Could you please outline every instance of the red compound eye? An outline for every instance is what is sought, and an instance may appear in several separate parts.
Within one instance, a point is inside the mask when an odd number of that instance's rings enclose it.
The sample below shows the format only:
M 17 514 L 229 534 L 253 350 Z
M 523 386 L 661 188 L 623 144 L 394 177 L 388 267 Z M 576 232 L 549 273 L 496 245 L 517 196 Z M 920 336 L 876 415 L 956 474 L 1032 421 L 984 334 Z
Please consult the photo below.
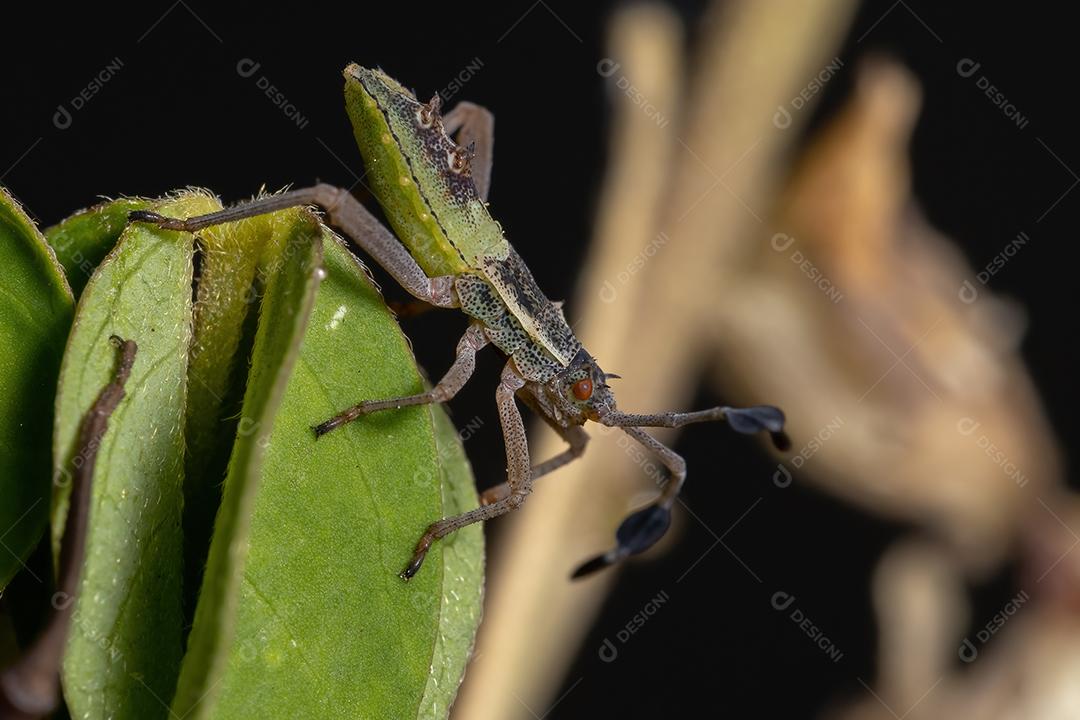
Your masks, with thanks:
M 574 383 L 572 387 L 573 394 L 578 400 L 583 401 L 587 400 L 591 397 L 593 390 L 593 385 L 591 379 L 585 378 Z

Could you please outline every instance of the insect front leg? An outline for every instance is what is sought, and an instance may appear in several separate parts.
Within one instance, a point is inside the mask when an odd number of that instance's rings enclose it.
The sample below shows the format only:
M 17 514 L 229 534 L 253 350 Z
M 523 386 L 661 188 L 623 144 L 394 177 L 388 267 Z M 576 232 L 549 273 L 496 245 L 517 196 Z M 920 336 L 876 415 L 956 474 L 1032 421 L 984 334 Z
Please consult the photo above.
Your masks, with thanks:
M 515 393 L 526 384 L 510 361 L 504 368 L 496 394 L 496 399 L 506 452 L 508 467 L 507 484 L 510 491 L 506 496 L 494 502 L 453 517 L 442 519 L 429 525 L 417 543 L 411 561 L 399 575 L 407 581 L 419 570 L 433 542 L 467 525 L 500 516 L 520 506 L 531 491 L 531 479 L 528 448 L 524 424 L 515 400 Z
M 488 344 L 489 340 L 481 325 L 475 323 L 470 325 L 458 343 L 454 362 L 439 382 L 428 391 L 413 395 L 389 399 L 364 401 L 344 411 L 313 428 L 316 436 L 320 437 L 334 429 L 365 415 L 382 410 L 432 403 L 443 403 L 453 398 L 461 389 L 472 375 L 475 369 L 477 352 Z
M 493 160 L 494 126 L 494 115 L 484 107 L 467 101 L 461 101 L 442 118 L 445 132 L 452 137 L 458 131 L 457 145 L 466 147 L 473 146 L 473 154 L 470 165 L 473 181 L 481 198 L 486 201 L 489 193 Z
M 554 430 L 568 445 L 567 449 L 544 462 L 531 466 L 531 478 L 533 482 L 542 477 L 581 457 L 584 453 L 590 437 L 581 425 L 571 425 L 557 419 L 552 413 L 549 403 L 545 402 L 529 383 L 518 392 L 518 398 Z M 505 482 L 487 489 L 480 494 L 481 505 L 491 504 L 506 497 L 510 494 L 509 484 Z
M 569 445 L 567 449 L 543 462 L 532 466 L 530 471 L 531 481 L 535 482 L 539 478 L 554 471 L 579 458 L 583 455 L 589 440 L 589 434 L 580 426 L 570 426 L 566 428 L 562 428 L 551 422 L 546 416 L 541 416 L 550 423 Z M 509 483 L 505 482 L 487 489 L 480 496 L 480 501 L 482 505 L 492 504 L 508 496 L 511 492 Z
M 321 183 L 311 187 L 288 191 L 230 207 L 217 212 L 187 219 L 169 218 L 151 211 L 135 211 L 129 214 L 129 220 L 156 224 L 161 228 L 194 232 L 213 225 L 236 221 L 299 206 L 320 205 L 327 213 L 330 224 L 340 229 L 381 266 L 404 288 L 417 299 L 439 307 L 459 307 L 452 276 L 429 277 L 393 233 L 384 226 L 357 200 L 347 190 L 327 184 Z

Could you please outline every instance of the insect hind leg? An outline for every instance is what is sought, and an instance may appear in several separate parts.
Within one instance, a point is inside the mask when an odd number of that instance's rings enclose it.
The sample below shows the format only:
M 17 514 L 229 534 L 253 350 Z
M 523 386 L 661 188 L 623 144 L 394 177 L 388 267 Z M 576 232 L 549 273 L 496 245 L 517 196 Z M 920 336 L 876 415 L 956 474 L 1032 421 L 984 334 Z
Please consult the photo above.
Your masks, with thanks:
M 133 211 L 128 215 L 130 221 L 152 223 L 164 229 L 194 232 L 215 225 L 237 221 L 294 207 L 316 205 L 326 210 L 330 224 L 340 229 L 381 266 L 404 288 L 417 299 L 438 307 L 459 307 L 453 276 L 429 277 L 423 270 L 402 243 L 361 203 L 347 190 L 323 183 L 312 186 L 271 195 L 229 207 L 217 212 L 185 219 L 166 217 L 152 211 Z
M 464 147 L 473 146 L 474 152 L 470 165 L 473 180 L 481 199 L 487 200 L 490 187 L 493 158 L 494 130 L 494 115 L 485 107 L 466 101 L 460 101 L 442 119 L 445 132 L 452 137 L 457 132 L 457 144 Z

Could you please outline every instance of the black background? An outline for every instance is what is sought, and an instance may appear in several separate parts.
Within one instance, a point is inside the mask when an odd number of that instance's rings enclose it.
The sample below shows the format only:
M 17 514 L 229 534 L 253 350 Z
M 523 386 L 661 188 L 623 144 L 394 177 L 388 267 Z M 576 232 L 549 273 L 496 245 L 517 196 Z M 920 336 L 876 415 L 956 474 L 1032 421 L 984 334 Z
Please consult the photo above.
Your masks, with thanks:
M 477 57 L 483 64 L 460 96 L 489 106 L 498 118 L 492 209 L 550 297 L 571 297 L 590 228 L 605 159 L 609 88 L 596 71 L 612 6 L 522 0 L 487 6 L 307 2 L 290 11 L 193 1 L 187 4 L 150 3 L 133 10 L 103 12 L 99 4 L 71 8 L 39 3 L 6 20 L 0 179 L 42 224 L 52 224 L 101 195 L 156 195 L 187 184 L 212 188 L 228 202 L 250 197 L 264 182 L 269 189 L 321 180 L 351 187 L 361 166 L 342 105 L 340 68 L 349 60 L 382 67 L 427 98 Z M 870 571 L 885 545 L 901 532 L 796 484 L 781 492 L 769 482 L 774 465 L 755 444 L 700 425 L 687 430 L 677 444 L 692 468 L 686 502 L 712 527 L 727 528 L 759 497 L 764 498 L 725 540 L 766 582 L 758 584 L 733 556 L 716 547 L 682 583 L 673 582 L 713 542 L 706 530 L 692 521 L 671 554 L 627 567 L 564 682 L 566 695 L 545 717 L 712 715 L 808 717 L 846 697 L 859 697 L 874 675 L 874 627 L 867 587 Z M 841 54 L 845 69 L 827 87 L 815 124 L 845 97 L 859 57 L 885 50 L 905 62 L 924 84 L 925 105 L 913 145 L 915 194 L 934 225 L 953 238 L 979 269 L 1021 230 L 1032 242 L 991 281 L 991 289 L 1014 296 L 1027 308 L 1030 326 L 1022 348 L 1059 437 L 1067 445 L 1076 434 L 1075 270 L 1071 263 L 1077 190 L 1039 219 L 1078 180 L 1069 167 L 1080 168 L 1076 136 L 1074 35 L 1071 14 L 1063 7 L 869 0 L 860 8 Z M 477 415 L 486 423 L 467 446 L 481 487 L 499 482 L 504 462 L 492 398 L 500 360 L 488 352 L 475 379 L 451 407 L 460 424 Z M 448 365 L 465 320 L 450 312 L 405 321 L 422 363 L 435 375 Z M 835 664 L 768 602 L 772 591 L 784 587 L 845 654 Z M 671 598 L 609 665 L 598 660 L 597 649 L 664 587 Z M 962 57 L 973 58 L 1030 122 L 1020 131 L 955 66 Z M 53 115 L 116 57 L 124 66 L 61 130 L 54 125 Z M 1011 594 L 1009 569 L 977 591 L 976 625 Z M 264 74 L 308 122 L 300 130 L 255 85 Z M 724 482 L 695 482 L 693 469 L 722 464 Z M 255 77 L 242 78 L 235 69 L 244 57 L 262 64 Z M 697 21 L 701 3 L 679 5 L 688 23 Z M 724 400 L 702 389 L 699 407 Z M 599 358 L 617 370 L 618 358 Z M 389 297 L 403 295 L 384 282 Z

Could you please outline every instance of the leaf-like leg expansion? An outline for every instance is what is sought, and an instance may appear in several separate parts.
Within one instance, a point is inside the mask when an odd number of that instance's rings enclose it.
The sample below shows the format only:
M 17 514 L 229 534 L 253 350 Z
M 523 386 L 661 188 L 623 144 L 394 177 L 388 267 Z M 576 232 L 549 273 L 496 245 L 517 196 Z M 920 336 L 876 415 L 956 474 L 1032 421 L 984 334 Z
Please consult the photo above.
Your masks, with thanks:
M 415 395 L 379 400 L 364 401 L 344 411 L 313 428 L 317 438 L 364 415 L 383 410 L 432 403 L 443 403 L 453 398 L 466 383 L 475 370 L 476 353 L 488 344 L 489 340 L 481 325 L 472 323 L 458 342 L 455 360 L 439 382 L 428 391 Z
M 531 480 L 528 449 L 525 427 L 515 400 L 515 393 L 526 384 L 509 361 L 505 366 L 496 393 L 496 398 L 508 463 L 508 475 L 507 484 L 510 491 L 507 496 L 491 504 L 482 506 L 456 516 L 442 519 L 429 525 L 417 543 L 410 563 L 400 574 L 401 579 L 408 580 L 416 574 L 433 542 L 467 525 L 500 516 L 520 506 L 531 491 Z
M 490 187 L 493 158 L 494 130 L 494 115 L 485 107 L 466 101 L 461 101 L 450 112 L 443 116 L 444 131 L 451 136 L 456 132 L 460 131 L 456 140 L 458 145 L 465 147 L 473 146 L 473 155 L 470 166 L 473 180 L 479 194 L 483 200 L 487 200 Z
M 669 412 L 649 414 L 635 414 L 614 410 L 603 414 L 598 421 L 605 425 L 615 427 L 659 427 L 676 428 L 693 423 L 717 421 L 727 421 L 731 428 L 743 434 L 753 434 L 760 431 L 767 431 L 778 450 L 787 450 L 790 446 L 790 441 L 783 429 L 785 421 L 784 413 L 778 407 L 767 405 L 759 405 L 746 408 L 736 408 L 721 406 L 695 412 Z
M 311 187 L 293 190 L 233 206 L 217 212 L 187 219 L 169 218 L 151 211 L 135 211 L 129 214 L 129 220 L 153 223 L 164 229 L 194 232 L 207 227 L 228 222 L 232 222 L 297 206 L 318 205 L 326 210 L 330 224 L 339 228 L 391 275 L 404 288 L 416 298 L 439 307 L 459 307 L 452 276 L 428 277 L 402 243 L 346 190 L 323 183 Z
M 578 567 L 572 575 L 575 580 L 612 565 L 627 557 L 643 552 L 659 541 L 670 527 L 671 519 L 671 508 L 685 480 L 686 474 L 686 465 L 683 458 L 665 445 L 637 427 L 625 427 L 624 431 L 655 454 L 670 472 L 660 495 L 654 503 L 632 513 L 620 525 L 616 532 L 616 546 L 603 554 L 595 557 Z

